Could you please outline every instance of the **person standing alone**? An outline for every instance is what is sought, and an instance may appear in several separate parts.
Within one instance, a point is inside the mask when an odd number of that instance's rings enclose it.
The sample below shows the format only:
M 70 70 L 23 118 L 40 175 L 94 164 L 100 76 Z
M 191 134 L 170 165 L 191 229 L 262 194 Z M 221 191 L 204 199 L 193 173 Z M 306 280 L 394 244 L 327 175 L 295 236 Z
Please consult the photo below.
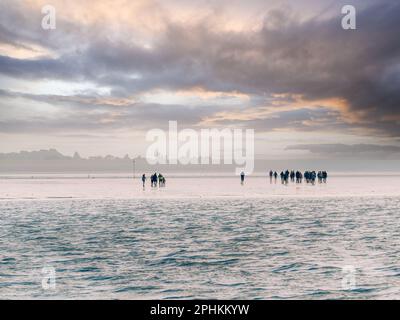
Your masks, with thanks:
M 241 184 L 243 185 L 245 177 L 245 173 L 242 171 L 240 175 L 241 180 Z

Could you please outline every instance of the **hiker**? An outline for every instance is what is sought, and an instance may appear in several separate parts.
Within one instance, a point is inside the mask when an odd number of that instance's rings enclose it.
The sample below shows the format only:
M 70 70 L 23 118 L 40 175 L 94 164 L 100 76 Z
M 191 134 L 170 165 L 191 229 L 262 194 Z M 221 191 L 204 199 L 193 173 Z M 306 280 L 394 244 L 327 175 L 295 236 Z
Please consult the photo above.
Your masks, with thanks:
M 290 174 L 288 170 L 286 170 L 284 174 L 285 185 L 286 184 L 288 184 L 289 180 L 289 176 Z
M 151 177 L 151 186 L 153 187 L 157 187 L 157 175 L 155 172 Z
M 164 176 L 160 173 L 158 176 L 159 187 L 165 187 L 165 182 L 166 180 Z
M 324 183 L 326 183 L 327 179 L 327 175 L 328 176 L 326 171 L 323 171 L 322 174 L 322 178 Z
M 301 173 L 298 171 L 297 170 L 295 174 L 296 182 L 297 184 L 301 183 L 301 179 L 300 176 L 301 178 Z
M 292 170 L 290 173 L 290 178 L 291 182 L 294 182 L 295 180 L 295 172 Z
M 145 186 L 146 177 L 144 173 L 142 176 L 143 189 Z
M 311 182 L 314 186 L 316 178 L 316 173 L 317 172 L 313 171 L 311 173 Z
M 322 183 L 322 178 L 323 180 L 322 173 L 321 171 L 318 171 L 317 178 L 318 176 L 318 182 L 321 183 Z

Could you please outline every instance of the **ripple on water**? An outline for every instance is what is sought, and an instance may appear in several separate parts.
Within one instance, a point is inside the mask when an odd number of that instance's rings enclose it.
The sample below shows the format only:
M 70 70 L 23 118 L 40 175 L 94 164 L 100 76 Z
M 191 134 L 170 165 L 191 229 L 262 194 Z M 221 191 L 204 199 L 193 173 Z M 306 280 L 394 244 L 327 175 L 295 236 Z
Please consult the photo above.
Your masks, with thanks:
M 205 199 L 155 200 L 74 200 L 73 205 L 66 199 L 42 201 L 0 201 L 1 222 L 0 227 L 1 241 L 12 245 L 1 245 L 0 271 L 2 298 L 49 298 L 41 290 L 40 271 L 43 266 L 53 266 L 57 273 L 58 296 L 62 298 L 94 297 L 99 298 L 148 298 L 185 299 L 196 298 L 303 299 L 374 298 L 397 297 L 400 293 L 397 287 L 400 272 L 397 249 L 400 245 L 400 219 L 396 219 L 400 205 L 400 198 L 312 198 L 305 200 L 299 197 L 278 201 L 274 199 Z M 356 269 L 356 287 L 352 290 L 342 290 L 343 269 L 347 265 Z

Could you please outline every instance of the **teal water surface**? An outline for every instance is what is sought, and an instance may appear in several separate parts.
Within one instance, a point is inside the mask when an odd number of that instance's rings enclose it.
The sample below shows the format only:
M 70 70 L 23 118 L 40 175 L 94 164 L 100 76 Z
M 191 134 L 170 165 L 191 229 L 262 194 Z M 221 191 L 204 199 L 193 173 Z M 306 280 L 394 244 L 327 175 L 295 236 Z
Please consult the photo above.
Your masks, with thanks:
M 400 197 L 359 197 L 299 197 L 196 199 L 71 199 L 22 201 L 6 200 L 0 202 L 0 299 L 85 299 L 280 299 L 329 299 L 352 298 L 371 299 L 400 297 Z M 43 287 L 43 268 L 53 268 L 55 272 L 55 288 Z

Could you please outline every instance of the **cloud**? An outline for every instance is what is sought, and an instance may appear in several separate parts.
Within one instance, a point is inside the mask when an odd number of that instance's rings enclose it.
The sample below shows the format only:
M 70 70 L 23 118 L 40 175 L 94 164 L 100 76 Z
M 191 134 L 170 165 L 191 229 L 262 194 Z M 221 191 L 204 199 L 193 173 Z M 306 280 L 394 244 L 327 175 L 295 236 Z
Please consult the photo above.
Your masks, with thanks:
M 181 120 L 186 125 L 196 125 L 209 121 L 222 125 L 237 124 L 266 131 L 287 128 L 307 131 L 317 127 L 332 130 L 364 128 L 366 134 L 382 134 L 398 137 L 400 133 L 400 43 L 398 39 L 400 3 L 384 0 L 358 10 L 358 29 L 354 31 L 342 30 L 340 24 L 340 6 L 335 7 L 337 14 L 324 19 L 318 17 L 305 19 L 288 10 L 271 10 L 265 14 L 263 20 L 255 22 L 253 26 L 238 20 L 240 27 L 224 28 L 220 26 L 233 22 L 218 12 L 229 11 L 227 6 L 202 11 L 198 18 L 191 20 L 186 10 L 174 13 L 154 1 L 141 1 L 134 5 L 110 8 L 105 5 L 88 10 L 90 2 L 84 1 L 75 7 L 70 5 L 61 6 L 59 23 L 56 31 L 44 33 L 37 22 L 41 11 L 35 11 L 38 1 L 29 1 L 27 6 L 6 0 L 1 6 L 0 42 L 20 46 L 37 45 L 56 54 L 23 59 L 9 53 L 0 56 L 0 73 L 18 79 L 35 81 L 44 80 L 56 80 L 82 82 L 87 81 L 110 90 L 110 96 L 89 100 L 85 97 L 35 96 L 35 91 L 25 98 L 72 106 L 76 112 L 76 118 L 64 123 L 47 124 L 49 128 L 74 122 L 89 129 L 101 123 L 108 126 L 158 126 L 165 119 Z M 188 91 L 198 88 L 204 92 L 235 92 L 251 97 L 251 101 L 244 107 L 216 108 L 212 111 L 183 105 L 143 104 L 137 102 L 137 97 L 153 90 Z M 137 103 L 128 103 L 117 113 L 108 102 L 101 105 L 108 115 L 82 116 L 84 108 L 99 109 L 98 101 L 107 99 L 111 102 L 132 99 Z M 301 98 L 282 102 L 278 95 Z M 272 111 L 260 111 L 261 100 Z M 2 83 L 1 88 L 6 89 L 8 83 Z M 129 24 L 135 14 L 138 19 Z M 11 128 L 9 124 L 1 128 Z
M 273 106 L 256 108 L 252 106 L 243 107 L 239 102 L 233 103 L 231 99 L 217 103 L 222 93 L 211 93 L 200 92 L 205 98 L 200 104 L 190 105 L 163 102 L 168 96 L 155 97 L 161 102 L 152 102 L 146 97 L 127 98 L 109 97 L 97 94 L 57 95 L 24 93 L 0 89 L 0 96 L 3 100 L 0 104 L 0 115 L 3 114 L 7 121 L 0 122 L 0 132 L 6 133 L 67 131 L 72 132 L 76 130 L 124 130 L 128 129 L 143 130 L 148 130 L 152 128 L 167 128 L 169 120 L 178 121 L 180 128 L 197 127 L 251 127 L 258 131 L 277 131 L 281 130 L 292 131 L 311 131 L 320 130 L 333 132 L 340 127 L 349 128 L 340 121 L 340 113 L 321 106 L 311 106 L 307 108 L 284 107 L 277 109 Z M 13 104 L 13 109 L 4 109 L 7 104 Z M 238 97 L 251 104 L 248 97 Z M 184 96 L 190 92 L 175 93 Z M 28 104 L 31 112 L 25 111 Z M 221 97 L 232 97 L 227 94 Z M 233 97 L 237 98 L 236 94 L 232 93 Z
M 168 127 L 168 120 L 178 121 L 179 125 L 183 127 L 195 127 L 204 117 L 224 107 L 206 106 L 199 108 L 184 105 L 174 104 L 146 103 L 127 99 L 107 98 L 102 96 L 80 95 L 72 96 L 50 95 L 38 95 L 0 90 L 0 96 L 3 100 L 0 104 L 0 114 L 4 120 L 0 120 L 0 133 L 57 133 L 83 131 L 96 131 L 100 133 L 106 130 L 148 130 L 154 128 L 160 128 L 164 129 Z M 27 113 L 21 118 L 21 109 L 23 114 L 26 107 L 26 101 L 38 103 L 41 108 L 37 108 L 34 112 Z M 13 103 L 13 108 L 6 110 L 6 105 Z M 44 108 L 45 104 L 52 108 L 50 113 L 48 108 Z

